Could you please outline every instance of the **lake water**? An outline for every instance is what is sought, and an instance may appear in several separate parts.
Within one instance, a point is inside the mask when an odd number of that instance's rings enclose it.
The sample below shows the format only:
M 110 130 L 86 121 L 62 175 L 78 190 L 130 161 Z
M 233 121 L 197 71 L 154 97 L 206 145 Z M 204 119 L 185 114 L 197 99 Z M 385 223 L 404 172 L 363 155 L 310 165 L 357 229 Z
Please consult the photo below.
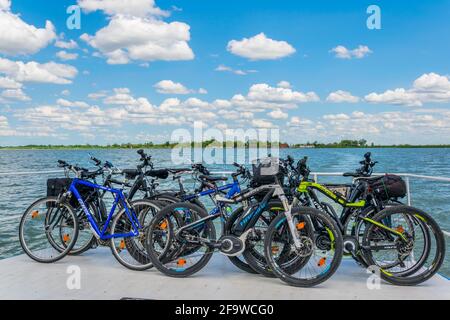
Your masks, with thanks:
M 375 172 L 397 172 L 436 176 L 450 177 L 450 149 L 395 149 L 387 148 L 382 149 L 280 149 L 280 156 L 292 155 L 296 160 L 305 155 L 309 157 L 309 164 L 312 171 L 335 172 L 351 171 L 357 168 L 359 162 L 366 151 L 372 151 L 373 160 L 380 161 L 375 168 Z M 22 253 L 17 235 L 19 220 L 24 210 L 35 200 L 46 195 L 46 180 L 50 177 L 63 177 L 62 173 L 23 175 L 0 175 L 0 259 L 5 258 Z M 90 166 L 89 153 L 103 160 L 108 160 L 120 168 L 134 168 L 138 162 L 138 157 L 135 150 L 101 150 L 0 150 L 0 173 L 11 172 L 31 172 L 57 170 L 56 161 L 62 159 L 70 163 L 86 166 Z M 412 204 L 430 213 L 438 222 L 443 230 L 450 231 L 450 183 L 446 183 L 415 179 L 411 179 Z M 153 157 L 156 167 L 172 166 L 171 161 L 171 150 L 162 149 L 148 150 Z M 448 277 L 450 276 L 450 253 L 447 245 L 446 261 L 440 272 Z M 321 177 L 320 182 L 350 182 L 349 178 L 337 177 Z M 233 170 L 231 165 L 214 165 L 210 168 L 221 170 Z M 448 244 L 450 239 L 445 237 Z

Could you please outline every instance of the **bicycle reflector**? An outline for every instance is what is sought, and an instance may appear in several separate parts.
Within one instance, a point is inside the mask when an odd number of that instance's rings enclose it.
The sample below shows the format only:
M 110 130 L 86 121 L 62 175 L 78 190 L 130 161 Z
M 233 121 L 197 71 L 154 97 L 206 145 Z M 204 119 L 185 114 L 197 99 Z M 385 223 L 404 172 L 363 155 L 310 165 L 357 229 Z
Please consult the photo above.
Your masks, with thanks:
M 32 219 L 36 219 L 34 218 L 38 217 L 39 213 L 36 209 L 35 211 L 33 211 L 31 215 Z
M 181 258 L 177 261 L 177 266 L 182 267 L 188 262 L 184 259 L 182 258 Z
M 167 224 L 166 220 L 162 222 L 159 226 L 159 227 L 161 230 L 165 230 L 167 228 Z
M 301 222 L 296 225 L 297 230 L 301 230 L 304 229 L 305 225 L 305 222 Z
M 69 234 L 64 234 L 63 239 L 64 243 L 68 244 L 66 243 L 69 242 L 70 238 Z
M 318 263 L 318 267 L 320 267 L 324 266 L 326 261 L 326 257 L 324 257 L 320 259 Z

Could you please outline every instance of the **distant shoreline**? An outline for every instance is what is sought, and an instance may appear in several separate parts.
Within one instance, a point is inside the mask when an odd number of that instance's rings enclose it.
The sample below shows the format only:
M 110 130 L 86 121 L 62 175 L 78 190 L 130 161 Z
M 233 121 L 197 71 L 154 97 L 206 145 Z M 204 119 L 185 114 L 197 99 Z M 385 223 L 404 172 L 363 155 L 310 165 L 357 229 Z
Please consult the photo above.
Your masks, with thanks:
M 173 146 L 164 147 L 160 146 L 147 146 L 123 147 L 101 146 L 29 146 L 10 146 L 6 147 L 0 147 L 0 151 L 5 150 L 125 150 L 148 149 L 172 149 Z M 388 145 L 384 146 L 378 145 L 380 146 L 363 146 L 359 147 L 353 146 L 301 146 L 283 147 L 279 149 L 371 149 L 396 149 L 427 149 L 438 148 L 443 149 L 450 148 L 450 145 Z M 228 147 L 228 149 L 241 149 L 246 147 L 240 146 L 238 147 Z M 200 146 L 196 146 L 192 148 L 200 148 Z M 213 146 L 217 148 L 219 146 Z M 222 147 L 225 149 L 227 147 Z
M 218 141 L 214 139 L 196 142 L 173 143 L 169 141 L 162 143 L 147 142 L 143 143 L 116 143 L 104 145 L 86 144 L 60 145 L 36 145 L 32 144 L 20 146 L 0 146 L 0 150 L 81 150 L 104 149 L 172 149 L 176 147 L 206 148 L 211 147 L 229 149 L 253 148 L 257 147 L 266 148 L 271 148 L 273 144 L 281 149 L 337 149 L 352 148 L 356 149 L 379 148 L 450 148 L 450 144 L 432 145 L 411 145 L 407 144 L 391 145 L 377 145 L 374 143 L 368 143 L 366 139 L 352 140 L 344 139 L 338 142 L 324 143 L 318 141 L 302 143 L 288 143 L 279 141 L 275 142 L 254 140 L 244 141 L 229 140 L 227 141 Z

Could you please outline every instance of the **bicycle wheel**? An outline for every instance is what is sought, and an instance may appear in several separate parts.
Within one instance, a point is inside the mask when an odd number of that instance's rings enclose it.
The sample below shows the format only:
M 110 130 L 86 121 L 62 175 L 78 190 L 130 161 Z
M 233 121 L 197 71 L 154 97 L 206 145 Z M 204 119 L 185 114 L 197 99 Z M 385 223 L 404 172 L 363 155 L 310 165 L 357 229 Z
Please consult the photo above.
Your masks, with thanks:
M 69 253 L 69 255 L 80 255 L 95 246 L 96 246 L 98 241 L 93 232 L 91 228 L 91 225 L 86 215 L 81 207 L 77 209 L 76 213 L 78 217 L 79 225 L 79 231 L 77 241 L 73 248 Z M 92 202 L 92 201 L 87 203 L 89 210 L 98 221 L 104 221 L 106 218 L 106 207 L 102 199 L 98 201 Z
M 253 233 L 247 238 L 246 249 L 243 253 L 245 260 L 252 269 L 256 272 L 267 277 L 276 277 L 268 265 L 264 253 L 264 245 L 265 235 L 269 226 L 276 216 L 284 212 L 284 208 L 280 202 L 270 202 L 264 210 L 253 227 Z M 297 262 L 290 261 L 286 254 L 287 252 L 287 247 L 283 247 L 281 250 L 280 259 L 283 259 L 285 263 L 289 261 L 293 267 L 296 263 L 299 270 L 304 263 L 302 259 L 294 258 Z
M 227 256 L 231 263 L 240 269 L 246 272 L 253 274 L 257 274 L 258 272 L 253 269 L 245 260 L 245 259 L 242 255 L 240 256 Z M 228 234 L 232 233 L 232 229 L 238 219 L 242 214 L 244 210 L 244 208 L 242 207 L 238 207 L 232 214 L 228 219 L 225 224 L 224 229 L 225 235 L 230 235 Z
M 146 242 L 147 251 L 155 267 L 161 272 L 172 277 L 187 277 L 201 270 L 208 262 L 211 258 L 214 250 L 203 243 L 214 240 L 216 237 L 214 225 L 211 220 L 206 221 L 194 226 L 179 233 L 180 228 L 191 223 L 194 223 L 202 218 L 208 217 L 207 212 L 198 206 L 190 203 L 180 203 L 170 205 L 161 210 L 153 219 L 147 231 Z
M 300 242 L 298 249 L 294 244 L 290 229 L 285 214 L 281 214 L 276 217 L 270 225 L 265 238 L 265 255 L 269 266 L 276 275 L 283 281 L 293 286 L 304 287 L 309 287 L 317 285 L 325 281 L 334 274 L 341 262 L 343 250 L 342 235 L 333 219 L 329 217 L 317 209 L 305 207 L 297 207 L 292 209 L 291 213 L 296 234 Z M 287 249 L 275 250 L 278 248 L 288 248 L 289 250 L 283 254 L 290 257 L 295 256 L 303 262 L 303 266 L 298 270 L 293 269 L 291 264 L 286 262 L 286 259 L 279 254 Z M 291 258 L 287 261 L 300 262 Z
M 19 238 L 21 246 L 26 254 L 34 260 L 43 263 L 49 263 L 57 261 L 61 259 L 70 252 L 77 240 L 78 232 L 78 219 L 71 206 L 65 203 L 60 203 L 56 197 L 46 197 L 36 201 L 26 210 L 21 219 L 19 227 Z
M 419 284 L 431 278 L 440 268 L 445 258 L 445 241 L 443 233 L 434 219 L 429 215 L 421 210 L 410 206 L 398 205 L 382 210 L 373 217 L 372 222 L 366 228 L 362 241 L 363 255 L 370 266 L 376 266 L 380 271 L 381 278 L 392 284 L 409 286 Z
M 138 218 L 140 226 L 139 233 L 137 236 L 123 236 L 132 232 L 133 230 L 131 221 L 126 212 L 125 209 L 121 209 L 114 218 L 111 227 L 111 234 L 114 235 L 110 242 L 110 248 L 115 258 L 124 266 L 130 269 L 139 271 L 151 268 L 153 265 L 146 251 L 145 244 L 145 239 L 146 231 L 152 219 L 161 208 L 161 204 L 155 201 L 145 200 L 137 200 L 130 203 L 129 213 L 134 212 L 134 215 Z

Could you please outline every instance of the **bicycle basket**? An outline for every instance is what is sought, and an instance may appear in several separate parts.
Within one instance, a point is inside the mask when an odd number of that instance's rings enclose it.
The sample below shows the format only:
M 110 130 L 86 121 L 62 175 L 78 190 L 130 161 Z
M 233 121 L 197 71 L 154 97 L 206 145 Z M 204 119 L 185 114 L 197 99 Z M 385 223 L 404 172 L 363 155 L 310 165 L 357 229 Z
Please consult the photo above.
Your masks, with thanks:
M 56 196 L 56 197 L 60 195 L 68 190 L 72 182 L 72 178 L 53 178 L 47 180 L 47 196 Z M 90 197 L 90 196 L 93 191 L 93 189 L 87 186 L 83 185 L 77 185 L 77 189 L 81 196 L 83 200 L 85 200 Z M 77 197 L 72 196 L 69 203 L 75 210 L 80 206 L 76 198 Z
M 263 185 L 272 184 L 278 181 L 282 186 L 284 182 L 285 175 L 279 163 L 279 158 L 269 157 L 267 158 L 259 159 L 253 162 L 252 166 L 253 170 L 253 174 L 251 184 L 252 187 L 257 187 Z
M 402 198 L 406 196 L 407 190 L 406 184 L 404 180 L 399 176 L 390 174 L 385 175 L 380 177 L 376 179 L 369 181 L 369 184 L 373 191 L 379 198 L 383 200 L 387 200 L 393 198 Z

